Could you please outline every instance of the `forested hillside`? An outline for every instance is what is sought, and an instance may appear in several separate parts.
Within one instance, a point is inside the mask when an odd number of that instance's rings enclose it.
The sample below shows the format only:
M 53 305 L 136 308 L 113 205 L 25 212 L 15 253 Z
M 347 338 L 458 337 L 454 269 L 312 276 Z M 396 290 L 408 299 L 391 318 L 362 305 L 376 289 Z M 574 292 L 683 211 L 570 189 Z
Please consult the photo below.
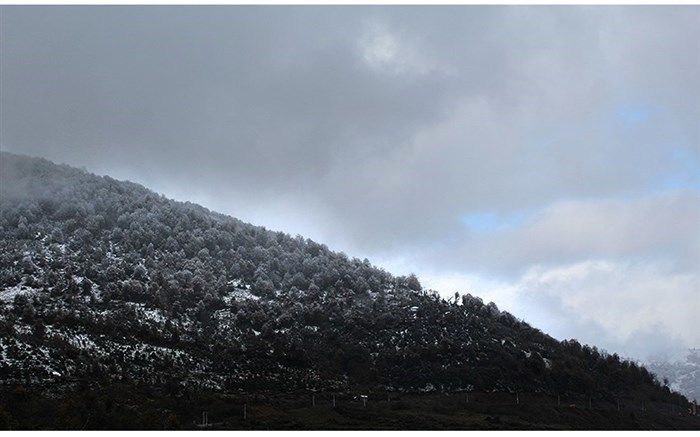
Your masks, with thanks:
M 434 291 L 423 289 L 415 276 L 394 276 L 363 261 L 330 250 L 323 244 L 254 226 L 193 204 L 172 201 L 141 186 L 46 161 L 2 152 L 0 162 L 0 379 L 5 386 L 50 387 L 81 382 L 89 384 L 140 383 L 177 390 L 192 387 L 216 391 L 270 392 L 380 390 L 400 392 L 471 390 L 585 395 L 592 398 L 612 400 L 622 397 L 687 406 L 687 400 L 665 388 L 643 367 L 572 340 L 560 342 L 493 305 L 468 294 L 445 300 Z

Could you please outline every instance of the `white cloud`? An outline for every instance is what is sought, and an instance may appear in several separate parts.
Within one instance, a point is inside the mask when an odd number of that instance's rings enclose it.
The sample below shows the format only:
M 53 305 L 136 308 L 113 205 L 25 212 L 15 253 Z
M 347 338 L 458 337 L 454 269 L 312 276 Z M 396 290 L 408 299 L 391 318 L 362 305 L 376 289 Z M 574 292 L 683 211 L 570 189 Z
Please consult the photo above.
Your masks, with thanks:
M 700 332 L 695 329 L 700 309 L 700 275 L 696 272 L 677 272 L 660 263 L 650 263 L 603 260 L 590 260 L 573 264 L 550 268 L 532 267 L 517 286 L 525 294 L 543 294 L 559 300 L 566 311 L 574 317 L 593 322 L 604 328 L 612 337 L 621 342 L 625 342 L 636 332 L 650 326 L 661 326 L 681 337 L 688 346 L 700 344 Z
M 661 192 L 653 192 L 632 198 L 613 198 L 557 201 L 539 210 L 529 211 L 520 225 L 489 233 L 463 233 L 461 238 L 455 238 L 448 247 L 436 254 L 425 252 L 429 256 L 440 257 L 432 262 L 438 262 L 455 269 L 469 268 L 475 271 L 506 274 L 520 274 L 533 265 L 559 265 L 594 259 L 615 259 L 664 261 L 675 269 L 694 272 L 700 264 L 700 194 L 692 190 L 672 190 Z
M 370 20 L 365 23 L 365 30 L 359 38 L 358 45 L 362 57 L 369 67 L 376 71 L 393 75 L 422 76 L 441 69 L 443 73 L 452 71 L 445 66 L 438 65 L 434 59 L 430 59 L 427 55 L 421 52 L 416 41 L 409 41 L 406 35 L 401 36 L 394 32 L 390 31 L 387 25 L 376 20 Z

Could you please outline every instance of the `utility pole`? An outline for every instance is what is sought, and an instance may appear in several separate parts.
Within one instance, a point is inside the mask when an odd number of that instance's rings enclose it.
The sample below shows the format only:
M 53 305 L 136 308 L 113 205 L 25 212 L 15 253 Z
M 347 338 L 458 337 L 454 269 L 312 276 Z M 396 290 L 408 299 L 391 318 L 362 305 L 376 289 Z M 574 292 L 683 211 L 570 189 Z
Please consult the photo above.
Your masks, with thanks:
M 519 401 L 519 395 L 520 394 L 516 393 L 516 403 L 518 406 L 520 402 Z

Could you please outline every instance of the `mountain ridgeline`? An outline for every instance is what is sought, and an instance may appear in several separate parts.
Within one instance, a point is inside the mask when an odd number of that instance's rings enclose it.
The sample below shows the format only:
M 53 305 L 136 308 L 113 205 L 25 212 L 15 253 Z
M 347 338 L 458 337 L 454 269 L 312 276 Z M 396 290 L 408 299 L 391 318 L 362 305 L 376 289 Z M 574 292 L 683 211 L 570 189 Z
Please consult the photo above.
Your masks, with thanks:
M 609 401 L 623 397 L 647 402 L 662 401 L 687 407 L 687 400 L 664 386 L 644 367 L 572 340 L 558 341 L 491 304 L 468 294 L 445 300 L 434 291 L 423 289 L 415 276 L 394 276 L 364 260 L 350 258 L 313 241 L 254 226 L 193 204 L 170 200 L 141 186 L 38 159 L 2 152 L 0 162 L 0 380 L 6 385 L 53 387 L 87 380 L 90 384 L 137 383 L 157 387 L 194 387 L 215 391 L 247 391 L 288 392 L 307 390 L 343 392 L 381 390 L 392 392 L 431 392 L 486 391 L 580 395 Z

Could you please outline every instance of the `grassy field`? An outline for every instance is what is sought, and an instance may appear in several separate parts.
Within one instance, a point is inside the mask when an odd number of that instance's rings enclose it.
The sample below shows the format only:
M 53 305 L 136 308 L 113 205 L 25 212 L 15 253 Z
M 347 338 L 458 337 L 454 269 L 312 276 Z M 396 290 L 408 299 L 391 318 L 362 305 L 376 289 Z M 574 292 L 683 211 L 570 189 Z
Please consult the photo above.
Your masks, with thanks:
M 644 412 L 640 404 L 639 411 L 623 407 L 618 411 L 616 405 L 606 404 L 594 405 L 590 408 L 569 402 L 557 406 L 556 400 L 550 405 L 528 399 L 528 395 L 519 396 L 520 404 L 512 394 L 488 394 L 472 395 L 468 402 L 465 394 L 450 395 L 404 394 L 385 399 L 369 399 L 365 407 L 361 399 L 337 398 L 335 408 L 329 395 L 315 396 L 315 403 L 308 394 L 301 399 L 293 397 L 284 397 L 245 400 L 247 418 L 243 419 L 241 399 L 235 397 L 230 399 L 228 408 L 223 407 L 227 401 L 213 402 L 207 413 L 213 428 L 228 429 L 390 429 L 407 430 L 436 429 L 700 429 L 700 418 L 669 409 L 667 413 L 648 407 Z
M 16 387 L 3 390 L 0 397 L 0 429 L 253 429 L 272 430 L 295 429 L 366 429 L 389 430 L 472 429 L 674 429 L 700 430 L 700 417 L 692 416 L 675 406 L 664 404 L 644 404 L 630 400 L 621 400 L 619 411 L 616 400 L 606 402 L 585 398 L 569 399 L 537 394 L 488 393 L 428 394 L 374 393 L 364 400 L 359 395 L 323 393 L 261 394 L 195 391 L 171 393 L 143 386 L 111 385 L 107 387 L 67 387 L 47 389 Z M 206 413 L 208 425 L 203 427 L 203 413 Z

